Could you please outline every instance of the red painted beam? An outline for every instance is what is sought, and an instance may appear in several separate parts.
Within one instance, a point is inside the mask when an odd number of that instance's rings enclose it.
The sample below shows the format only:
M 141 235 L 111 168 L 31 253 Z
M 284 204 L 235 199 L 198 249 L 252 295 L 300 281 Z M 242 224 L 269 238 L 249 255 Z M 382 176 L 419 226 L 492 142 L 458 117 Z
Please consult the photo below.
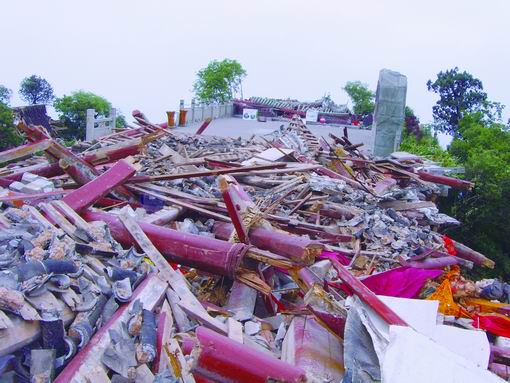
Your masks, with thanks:
M 168 261 L 196 268 L 203 271 L 226 276 L 233 277 L 249 246 L 239 243 L 231 243 L 203 236 L 195 235 L 138 221 L 141 228 L 155 246 Z M 114 214 L 85 211 L 82 215 L 86 221 L 101 221 L 106 222 L 115 240 L 125 246 L 136 245 L 134 241 L 120 220 Z
M 425 181 L 441 184 L 449 186 L 456 188 L 470 190 L 474 187 L 474 183 L 467 181 L 451 177 L 440 175 L 436 175 L 432 174 L 422 171 L 418 171 L 417 173 L 420 178 Z
M 200 127 L 195 134 L 197 135 L 201 135 L 206 129 L 208 127 L 212 120 L 212 118 L 207 118 Z
M 204 327 L 198 327 L 196 333 L 198 344 L 192 352 L 193 360 L 191 371 L 214 381 L 219 382 L 242 383 L 248 382 L 253 383 L 265 383 L 270 381 L 285 382 L 307 382 L 305 370 L 280 360 L 256 349 L 237 342 Z
M 96 178 L 79 188 L 64 197 L 63 201 L 67 203 L 71 208 L 78 212 L 86 209 L 108 194 L 115 188 L 120 185 L 136 173 L 136 168 L 131 164 L 124 160 L 120 160 L 111 168 Z
M 402 319 L 391 309 L 382 302 L 373 292 L 354 276 L 341 264 L 335 258 L 330 258 L 330 261 L 337 271 L 339 277 L 345 284 L 349 291 L 358 296 L 362 301 L 373 309 L 387 324 L 391 325 L 408 326 L 406 322 Z
M 487 267 L 493 269 L 495 266 L 495 262 L 491 260 L 484 255 L 476 251 L 461 243 L 454 241 L 455 249 L 457 253 L 456 255 L 461 258 L 471 261 L 478 265 Z

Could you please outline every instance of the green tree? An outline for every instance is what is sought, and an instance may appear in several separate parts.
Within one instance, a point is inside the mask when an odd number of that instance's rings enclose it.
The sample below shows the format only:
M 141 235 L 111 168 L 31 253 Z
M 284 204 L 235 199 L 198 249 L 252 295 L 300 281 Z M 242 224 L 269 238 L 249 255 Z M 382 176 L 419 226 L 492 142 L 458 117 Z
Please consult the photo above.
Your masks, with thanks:
M 16 129 L 13 123 L 13 117 L 11 109 L 6 105 L 0 101 L 0 150 L 4 150 L 14 146 L 18 145 L 22 142 L 22 138 L 17 134 Z
M 104 98 L 89 92 L 81 91 L 77 91 L 56 99 L 54 103 L 55 110 L 59 113 L 59 119 L 64 123 L 67 128 L 63 135 L 65 139 L 73 138 L 85 140 L 86 128 L 86 113 L 87 109 L 95 109 L 96 114 L 96 118 L 108 116 L 111 109 L 111 104 Z
M 0 103 L 2 103 L 6 105 L 8 105 L 12 94 L 12 91 L 6 87 L 2 85 L 0 85 Z
M 407 125 L 405 130 L 403 130 L 403 137 L 400 146 L 400 150 L 419 155 L 436 162 L 442 166 L 449 167 L 458 166 L 457 159 L 446 150 L 441 147 L 436 137 L 432 135 L 430 126 L 425 125 L 421 125 L 417 132 L 414 128 L 409 128 Z M 414 115 L 412 117 L 416 118 Z
M 46 104 L 50 102 L 54 99 L 53 89 L 49 83 L 42 77 L 35 75 L 24 78 L 21 83 L 19 92 L 23 100 L 31 104 L 36 104 L 41 103 Z
M 220 61 L 215 60 L 210 62 L 207 67 L 200 70 L 197 74 L 197 79 L 193 85 L 193 89 L 198 100 L 205 103 L 223 103 L 232 100 L 241 87 L 242 80 L 246 77 L 247 73 L 242 67 L 240 63 L 235 60 L 227 59 Z
M 496 270 L 489 270 L 485 269 L 477 271 L 480 275 L 503 276 L 510 279 L 510 226 L 508 219 L 510 212 L 510 133 L 505 125 L 486 121 L 483 113 L 465 114 L 459 122 L 459 137 L 455 138 L 450 145 L 449 152 L 461 162 L 465 169 L 465 178 L 474 182 L 476 187 L 470 192 L 453 190 L 449 194 L 448 199 L 441 202 L 441 208 L 461 221 L 463 225 L 452 232 L 454 238 L 483 253 L 497 263 Z
M 126 128 L 127 124 L 125 117 L 121 114 L 119 114 L 116 119 L 116 128 Z
M 345 84 L 343 89 L 349 96 L 353 104 L 353 112 L 356 114 L 365 115 L 373 112 L 375 107 L 374 98 L 375 100 L 375 93 L 369 90 L 367 85 L 359 81 L 350 81 Z
M 437 78 L 433 83 L 430 79 L 427 83 L 428 90 L 438 94 L 440 98 L 433 107 L 433 116 L 437 130 L 457 136 L 460 134 L 459 127 L 459 123 L 466 114 L 480 112 L 488 121 L 493 122 L 501 118 L 502 105 L 488 100 L 487 95 L 483 90 L 483 85 L 481 81 L 465 71 L 461 72 L 456 66 L 454 69 L 442 71 L 437 75 Z

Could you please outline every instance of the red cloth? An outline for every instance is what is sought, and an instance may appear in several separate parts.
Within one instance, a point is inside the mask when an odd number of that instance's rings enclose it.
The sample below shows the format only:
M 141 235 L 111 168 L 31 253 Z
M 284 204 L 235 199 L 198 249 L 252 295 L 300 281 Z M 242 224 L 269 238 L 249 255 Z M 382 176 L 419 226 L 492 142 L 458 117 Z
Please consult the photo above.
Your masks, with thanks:
M 506 337 L 510 337 L 510 319 L 502 316 L 494 315 L 478 315 L 474 317 L 473 326 L 479 328 L 496 335 Z

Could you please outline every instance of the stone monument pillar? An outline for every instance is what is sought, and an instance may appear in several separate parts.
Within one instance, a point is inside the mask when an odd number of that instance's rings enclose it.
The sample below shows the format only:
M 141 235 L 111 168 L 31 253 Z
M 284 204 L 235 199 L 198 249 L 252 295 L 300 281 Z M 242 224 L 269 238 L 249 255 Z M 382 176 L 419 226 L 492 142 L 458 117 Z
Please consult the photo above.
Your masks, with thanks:
M 407 87 L 407 77 L 397 72 L 386 69 L 380 71 L 377 88 L 373 127 L 374 145 L 374 155 L 378 157 L 385 157 L 397 150 L 400 144 L 401 137 L 405 116 L 406 95 Z

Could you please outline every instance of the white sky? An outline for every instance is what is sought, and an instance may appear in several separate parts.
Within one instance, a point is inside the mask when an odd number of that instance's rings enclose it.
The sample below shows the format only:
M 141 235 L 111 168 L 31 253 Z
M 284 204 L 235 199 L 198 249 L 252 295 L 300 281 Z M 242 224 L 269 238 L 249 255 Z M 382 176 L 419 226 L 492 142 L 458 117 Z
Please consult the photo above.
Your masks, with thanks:
M 424 123 L 431 120 L 431 108 L 437 97 L 427 91 L 425 83 L 441 70 L 458 66 L 481 79 L 491 99 L 508 105 L 505 116 L 510 116 L 510 52 L 508 46 L 510 34 L 510 0 L 359 0 L 343 1 L 259 0 L 251 1 L 209 0 L 205 1 L 63 0 L 3 0 L 1 5 L 0 40 L 0 83 L 14 90 L 13 105 L 21 104 L 17 92 L 21 79 L 32 74 L 41 75 L 51 83 L 58 97 L 80 88 L 103 96 L 128 116 L 135 107 L 146 113 L 154 122 L 165 121 L 165 110 L 176 110 L 182 97 L 188 104 L 192 96 L 191 89 L 197 71 L 213 59 L 234 58 L 249 72 L 243 86 L 245 96 L 290 97 L 302 100 L 314 100 L 329 92 L 337 103 L 347 102 L 347 95 L 340 89 L 348 80 L 362 80 L 375 90 L 379 70 L 383 68 L 396 70 L 408 76 L 408 102 Z

